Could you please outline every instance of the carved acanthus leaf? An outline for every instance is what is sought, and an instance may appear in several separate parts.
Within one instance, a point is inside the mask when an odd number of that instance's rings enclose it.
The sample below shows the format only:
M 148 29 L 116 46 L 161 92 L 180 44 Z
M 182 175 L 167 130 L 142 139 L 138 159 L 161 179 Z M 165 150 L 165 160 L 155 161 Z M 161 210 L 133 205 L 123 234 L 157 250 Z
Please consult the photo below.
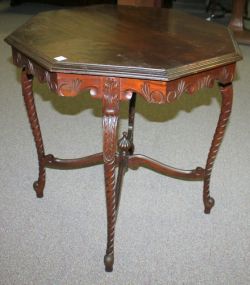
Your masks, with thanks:
M 166 101 L 168 103 L 170 103 L 178 99 L 185 91 L 187 87 L 187 82 L 186 84 L 185 80 L 182 80 L 178 82 L 177 87 L 172 90 L 171 90 L 167 92 Z
M 234 77 L 234 71 L 231 70 L 231 69 L 224 67 L 223 66 L 220 76 L 220 80 L 223 82 L 232 82 Z
M 119 105 L 120 84 L 120 80 L 117 78 L 104 78 L 103 91 L 103 115 L 104 149 L 104 162 L 109 162 L 114 160 L 116 149 L 116 135 L 117 137 L 116 130 L 118 121 Z
M 201 89 L 208 87 L 206 88 L 212 88 L 214 84 L 215 79 L 209 74 L 207 75 L 197 78 L 197 80 L 195 80 L 195 77 L 189 85 L 187 89 L 186 90 L 189 94 L 193 94 Z
M 104 116 L 103 121 L 104 138 L 103 138 L 105 143 L 104 156 L 104 161 L 107 162 L 112 161 L 114 158 L 114 154 L 116 150 L 116 143 L 114 143 L 116 140 L 116 128 L 118 120 L 118 117 L 116 116 Z
M 25 56 L 19 52 L 15 50 L 13 50 L 13 58 L 14 62 L 18 67 L 25 68 L 27 73 L 30 74 L 34 76 L 42 83 L 46 82 L 51 90 L 57 92 L 57 85 L 56 74 L 48 71 L 43 68 L 37 64 L 32 62 L 32 61 Z
M 120 86 L 119 79 L 117 78 L 107 77 L 109 78 L 105 78 L 104 84 L 103 97 L 103 103 L 105 107 L 106 111 L 106 113 L 114 114 L 115 113 L 118 111 L 119 102 L 120 98 L 119 99 L 120 90 Z

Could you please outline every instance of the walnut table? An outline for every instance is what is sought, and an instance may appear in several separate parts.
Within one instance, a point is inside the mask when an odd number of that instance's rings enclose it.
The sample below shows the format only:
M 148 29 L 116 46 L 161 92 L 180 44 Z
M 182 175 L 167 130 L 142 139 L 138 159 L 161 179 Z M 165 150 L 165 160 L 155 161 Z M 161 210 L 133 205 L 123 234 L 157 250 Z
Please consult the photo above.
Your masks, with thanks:
M 14 63 L 22 69 L 22 91 L 37 150 L 39 165 L 39 176 L 34 185 L 37 197 L 42 197 L 45 184 L 45 168 L 49 167 L 67 169 L 86 167 L 104 163 L 107 215 L 107 247 L 104 259 L 106 271 L 112 271 L 114 260 L 114 242 L 115 226 L 123 177 L 128 168 L 146 167 L 163 174 L 176 178 L 203 181 L 203 198 L 205 213 L 209 214 L 215 200 L 210 196 L 209 187 L 212 169 L 231 111 L 233 91 L 232 86 L 236 62 L 241 58 L 237 45 L 228 29 L 222 26 L 199 19 L 175 10 L 122 6 L 101 5 L 69 10 L 50 11 L 38 14 L 5 39 L 12 47 Z M 192 94 L 202 88 L 213 86 L 216 81 L 219 85 L 222 98 L 221 111 L 205 167 L 196 167 L 192 170 L 183 170 L 171 167 L 140 154 L 134 154 L 133 135 L 136 95 L 142 96 L 148 103 L 161 104 L 170 104 L 185 93 Z M 102 100 L 103 151 L 86 157 L 74 159 L 61 159 L 45 152 L 34 101 L 32 87 L 33 76 L 48 84 L 49 88 L 62 96 L 75 96 L 87 88 L 93 98 Z M 128 129 L 117 142 L 117 131 L 120 101 L 130 101 L 129 110 Z M 116 176 L 116 166 L 119 170 Z

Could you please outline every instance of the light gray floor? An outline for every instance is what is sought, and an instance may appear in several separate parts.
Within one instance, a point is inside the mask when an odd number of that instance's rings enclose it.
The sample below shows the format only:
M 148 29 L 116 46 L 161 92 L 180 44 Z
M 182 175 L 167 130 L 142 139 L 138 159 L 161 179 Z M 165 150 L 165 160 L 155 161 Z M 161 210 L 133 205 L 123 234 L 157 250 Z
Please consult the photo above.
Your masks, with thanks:
M 231 284 L 250 284 L 249 264 L 250 260 L 250 216 L 249 212 L 250 196 L 249 186 L 250 134 L 249 128 L 250 102 L 249 89 L 250 75 L 250 46 L 240 46 L 245 59 L 238 64 L 233 111 L 227 131 L 214 168 L 211 185 L 212 196 L 217 200 L 211 215 L 203 215 L 202 192 L 202 183 L 176 180 L 142 169 L 128 172 L 125 179 L 116 234 L 114 273 L 104 273 L 103 259 L 106 241 L 106 220 L 104 186 L 102 166 L 70 171 L 48 170 L 45 198 L 37 199 L 31 185 L 37 177 L 37 157 L 21 95 L 19 71 L 11 62 L 10 48 L 2 41 L 4 37 L 38 11 L 53 8 L 45 5 L 25 4 L 15 8 L 8 8 L 8 1 L 1 1 L 0 6 L 0 44 L 1 48 L 0 67 L 0 128 L 1 132 L 0 165 L 0 285 L 34 285 L 116 284 L 144 284 Z M 185 96 L 174 104 L 161 106 L 149 105 L 142 100 L 138 100 L 135 142 L 137 152 L 146 154 L 176 167 L 191 168 L 204 165 L 218 115 L 220 98 L 217 88 L 201 91 L 195 96 Z M 101 106 L 99 101 L 93 101 L 88 94 L 84 94 L 74 99 L 60 98 L 36 82 L 35 86 L 36 100 L 47 153 L 52 153 L 60 157 L 75 157 L 101 151 Z M 123 104 L 121 131 L 124 130 L 127 104 Z

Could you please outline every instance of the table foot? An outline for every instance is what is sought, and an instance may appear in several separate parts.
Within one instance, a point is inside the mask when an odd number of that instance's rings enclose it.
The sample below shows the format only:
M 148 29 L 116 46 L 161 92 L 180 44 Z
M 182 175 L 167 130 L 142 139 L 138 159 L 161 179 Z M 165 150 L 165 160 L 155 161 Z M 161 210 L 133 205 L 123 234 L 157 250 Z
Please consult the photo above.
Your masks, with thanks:
M 233 92 L 232 84 L 231 83 L 227 85 L 220 85 L 220 89 L 222 98 L 221 110 L 219 118 L 215 132 L 209 152 L 205 169 L 204 179 L 203 196 L 203 200 L 205 209 L 204 212 L 209 215 L 211 209 L 214 205 L 214 199 L 210 195 L 210 182 L 212 170 L 218 151 L 223 139 L 228 121 L 230 116 L 232 106 Z
M 104 257 L 105 271 L 108 272 L 112 272 L 113 270 L 114 259 L 114 255 L 112 254 L 106 254 Z
M 37 181 L 36 180 L 33 184 L 33 187 L 36 193 L 37 198 L 42 198 L 43 196 L 43 192 L 45 184 L 45 180 L 44 182 L 40 182 L 40 183 Z
M 205 208 L 204 213 L 206 214 L 210 214 L 211 208 L 214 206 L 215 202 L 214 198 L 213 198 L 209 196 L 206 200 L 205 202 L 206 204 L 205 203 Z

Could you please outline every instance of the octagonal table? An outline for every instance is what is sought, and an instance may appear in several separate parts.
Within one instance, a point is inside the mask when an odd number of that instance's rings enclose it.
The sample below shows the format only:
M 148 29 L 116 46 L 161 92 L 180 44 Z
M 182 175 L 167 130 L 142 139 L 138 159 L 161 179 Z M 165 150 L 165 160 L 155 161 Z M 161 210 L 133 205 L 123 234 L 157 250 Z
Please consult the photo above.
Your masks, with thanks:
M 235 72 L 235 64 L 241 57 L 237 45 L 228 29 L 175 10 L 103 5 L 67 10 L 51 11 L 38 14 L 5 39 L 12 47 L 14 63 L 22 69 L 22 91 L 37 150 L 39 165 L 39 176 L 34 185 L 37 197 L 42 197 L 45 184 L 45 167 L 72 169 L 104 163 L 107 215 L 107 247 L 104 259 L 106 271 L 112 271 L 114 260 L 114 242 L 115 226 L 118 210 L 123 177 L 128 168 L 146 167 L 174 178 L 203 181 L 203 198 L 205 213 L 209 213 L 214 204 L 214 200 L 210 195 L 209 187 L 212 168 L 230 115 L 233 94 L 232 83 Z M 163 104 L 172 103 L 185 93 L 192 94 L 204 87 L 212 87 L 215 82 L 219 83 L 222 98 L 221 111 L 205 167 L 196 167 L 192 170 L 183 170 L 172 167 L 140 154 L 134 154 L 133 137 L 136 95 L 142 96 L 148 103 Z M 88 88 L 93 98 L 102 100 L 103 152 L 76 159 L 61 159 L 45 152 L 34 101 L 32 87 L 33 76 L 48 84 L 49 88 L 62 96 L 74 96 Z M 120 101 L 129 101 L 129 112 L 128 129 L 117 142 L 117 130 Z M 116 176 L 116 167 L 119 168 Z

